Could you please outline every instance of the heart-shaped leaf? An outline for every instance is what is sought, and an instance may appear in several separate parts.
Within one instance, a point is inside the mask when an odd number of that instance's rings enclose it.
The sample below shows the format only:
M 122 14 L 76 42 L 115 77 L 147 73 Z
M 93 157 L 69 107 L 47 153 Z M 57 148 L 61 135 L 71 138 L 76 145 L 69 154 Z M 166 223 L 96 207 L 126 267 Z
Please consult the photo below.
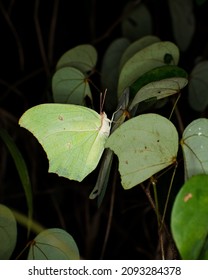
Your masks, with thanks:
M 61 229 L 57 228 L 51 228 L 53 229 L 49 229 L 45 230 L 36 236 L 36 237 L 31 244 L 28 255 L 28 260 L 74 260 L 79 259 L 79 252 L 76 244 L 72 236 L 65 231 Z
M 17 233 L 17 227 L 15 218 L 12 212 L 9 208 L 4 205 L 0 204 L 0 259 L 3 260 L 8 260 L 11 256 L 16 245 Z
M 118 156 L 119 164 L 119 170 L 121 177 L 122 185 L 124 189 L 129 189 L 149 178 L 156 173 L 175 162 L 178 149 L 178 134 L 176 128 L 168 119 L 156 114 L 144 114 L 127 121 L 115 130 L 106 141 L 106 147 L 110 148 Z
M 181 89 L 187 85 L 188 81 L 186 78 L 174 77 L 172 78 L 165 79 L 158 81 L 149 83 L 140 89 L 129 107 L 129 111 L 130 110 L 137 104 L 141 102 L 149 99 L 154 98 L 157 100 L 164 98 L 177 93 L 180 92 Z
M 188 75 L 186 71 L 183 69 L 177 66 L 173 65 L 165 65 L 163 66 L 154 68 L 149 71 L 145 73 L 136 80 L 130 87 L 130 97 L 131 99 L 134 98 L 141 88 L 148 84 L 152 82 L 160 81 L 166 79 L 178 77 L 180 78 L 184 78 L 188 79 Z
M 95 48 L 91 45 L 87 44 L 82 44 L 84 45 L 79 45 L 69 50 L 62 55 L 57 64 L 56 68 L 57 70 L 61 68 L 69 66 L 77 69 L 84 73 L 86 73 L 90 71 L 95 67 L 97 60 L 97 52 Z
M 135 54 L 124 64 L 122 68 L 119 76 L 118 89 L 118 96 L 120 96 L 124 90 L 126 88 L 130 86 L 141 76 L 148 71 L 157 67 L 162 66 L 166 64 L 173 65 L 177 65 L 179 58 L 179 52 L 178 48 L 174 43 L 170 42 L 156 42 L 145 48 L 139 51 Z
M 66 104 L 67 103 L 72 104 L 85 105 L 85 97 L 87 96 L 92 100 L 91 90 L 90 89 L 88 81 L 84 74 L 79 70 L 75 68 L 71 67 L 64 67 L 55 72 L 53 76 L 52 81 L 52 87 L 53 95 L 55 103 L 62 103 Z
M 128 46 L 130 47 L 127 47 L 122 56 L 120 62 L 120 70 L 126 62 L 135 54 L 139 51 L 151 45 L 152 44 L 160 41 L 159 37 L 151 35 L 147 35 L 135 41 Z
M 182 139 L 180 142 L 182 147 L 184 157 L 185 179 L 186 180 L 197 174 L 208 174 L 208 119 L 204 118 L 199 118 L 190 123 L 183 132 Z
M 117 88 L 119 75 L 119 63 L 122 55 L 124 51 L 130 43 L 126 38 L 120 38 L 115 40 L 114 40 L 107 49 L 103 58 L 101 70 L 101 79 L 102 87 L 103 89 L 107 89 L 107 93 L 105 99 L 105 104 L 106 110 L 112 111 L 116 109 L 116 106 L 118 102 L 117 92 Z
M 133 41 L 146 35 L 151 34 L 152 34 L 152 18 L 149 10 L 145 4 L 141 3 L 140 4 L 135 6 L 134 9 L 133 8 L 131 12 L 129 12 L 129 8 L 133 7 L 131 2 L 127 2 L 127 4 L 125 8 L 124 9 L 124 15 L 126 12 L 127 16 L 123 21 L 121 26 L 122 28 L 122 33 L 124 37 L 128 38 L 132 41 Z
M 197 64 L 192 71 L 190 75 L 189 88 L 189 93 L 188 97 L 189 103 L 192 108 L 197 111 L 202 112 L 205 110 L 208 105 L 208 82 L 207 78 L 208 68 L 208 62 L 207 60 Z
M 193 260 L 200 259 L 208 259 L 208 218 L 207 220 L 208 214 L 208 175 L 196 175 L 189 179 L 182 187 L 177 195 L 172 209 L 171 218 L 171 228 L 174 240 L 182 258 L 183 259 Z
M 189 46 L 193 37 L 195 30 L 195 16 L 193 10 L 193 0 L 168 0 L 172 22 L 174 36 L 178 46 L 179 46 L 180 50 L 185 51 Z

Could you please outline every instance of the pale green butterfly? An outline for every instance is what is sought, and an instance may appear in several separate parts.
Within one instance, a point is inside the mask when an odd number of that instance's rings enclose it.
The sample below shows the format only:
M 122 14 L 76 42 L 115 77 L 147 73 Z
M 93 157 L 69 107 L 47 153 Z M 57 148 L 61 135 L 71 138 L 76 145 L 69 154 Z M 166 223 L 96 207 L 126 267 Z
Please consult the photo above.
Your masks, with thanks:
M 72 180 L 81 181 L 96 168 L 104 150 L 104 146 L 110 132 L 111 122 L 104 112 L 100 114 L 91 109 L 79 105 L 63 104 L 42 104 L 31 108 L 25 112 L 19 120 L 19 124 L 31 132 L 37 139 L 45 150 L 49 160 L 49 171 Z

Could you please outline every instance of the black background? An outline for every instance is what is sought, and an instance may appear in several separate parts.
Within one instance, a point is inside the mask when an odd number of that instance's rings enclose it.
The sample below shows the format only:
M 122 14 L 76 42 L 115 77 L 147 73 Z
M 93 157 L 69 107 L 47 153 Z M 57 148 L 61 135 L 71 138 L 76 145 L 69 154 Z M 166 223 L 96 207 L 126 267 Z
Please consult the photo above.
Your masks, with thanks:
M 127 1 L 65 0 L 15 0 L 0 0 L 0 30 L 1 34 L 0 51 L 0 124 L 12 137 L 23 155 L 28 167 L 33 188 L 34 200 L 34 219 L 47 228 L 58 227 L 65 229 L 72 235 L 77 243 L 82 259 L 153 259 L 162 257 L 158 251 L 158 243 L 157 222 L 155 214 L 142 187 L 137 187 L 125 192 L 120 185 L 118 176 L 116 186 L 113 191 L 109 185 L 106 196 L 101 207 L 97 209 L 96 202 L 87 199 L 96 181 L 97 169 L 81 183 L 71 182 L 54 174 L 47 174 L 48 162 L 45 154 L 41 147 L 32 135 L 18 126 L 18 119 L 27 109 L 33 106 L 50 100 L 51 92 L 51 80 L 57 60 L 67 50 L 79 44 L 92 43 L 98 51 L 98 69 L 105 50 L 114 39 L 122 36 L 120 23 L 108 33 L 107 32 L 122 15 L 123 8 Z M 0 151 L 0 202 L 26 214 L 27 210 L 24 193 L 13 160 L 5 147 L 1 142 Z M 196 30 L 189 48 L 181 55 L 180 64 L 189 74 L 198 55 L 207 60 L 208 50 L 207 46 L 208 38 L 208 2 L 201 6 L 194 5 L 194 12 L 196 19 Z M 167 1 L 163 0 L 156 1 L 148 0 L 142 2 L 146 4 L 152 16 L 153 22 L 153 34 L 159 36 L 161 40 L 174 40 Z M 200 115 L 206 116 L 206 112 L 198 113 L 192 110 L 187 103 L 186 95 L 184 93 L 179 102 L 179 109 L 185 125 Z M 173 190 L 167 217 L 167 226 L 169 222 L 170 209 L 174 198 L 183 181 L 183 168 L 179 160 L 179 166 L 174 182 Z M 170 180 L 172 169 L 162 177 L 158 184 L 158 194 L 163 206 Z M 16 258 L 27 243 L 26 231 L 24 227 L 18 225 L 18 243 L 12 258 Z M 104 243 L 109 216 L 109 210 L 113 202 L 113 216 L 108 243 Z M 37 34 L 35 19 L 38 20 L 40 29 Z M 52 20 L 57 19 L 52 28 Z M 19 258 L 25 258 L 27 254 L 23 254 Z M 50 41 L 51 36 L 54 36 L 54 40 Z M 179 159 L 182 154 L 179 150 Z M 35 236 L 31 234 L 30 239 Z M 102 251 L 104 245 L 106 250 Z M 43 48 L 41 51 L 40 42 Z

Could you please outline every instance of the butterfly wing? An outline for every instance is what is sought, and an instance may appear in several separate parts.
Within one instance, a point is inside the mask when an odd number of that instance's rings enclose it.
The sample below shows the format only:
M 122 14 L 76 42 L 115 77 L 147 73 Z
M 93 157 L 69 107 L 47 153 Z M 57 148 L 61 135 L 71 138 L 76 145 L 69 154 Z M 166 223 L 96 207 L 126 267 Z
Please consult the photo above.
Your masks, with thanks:
M 104 149 L 104 145 L 110 130 L 110 122 L 104 113 L 101 115 L 90 109 L 85 107 L 76 105 L 54 104 L 41 104 L 30 109 L 23 114 L 19 121 L 19 125 L 30 131 L 37 139 L 45 150 L 49 160 L 49 172 L 57 173 L 59 175 L 74 180 L 81 181 L 96 168 Z

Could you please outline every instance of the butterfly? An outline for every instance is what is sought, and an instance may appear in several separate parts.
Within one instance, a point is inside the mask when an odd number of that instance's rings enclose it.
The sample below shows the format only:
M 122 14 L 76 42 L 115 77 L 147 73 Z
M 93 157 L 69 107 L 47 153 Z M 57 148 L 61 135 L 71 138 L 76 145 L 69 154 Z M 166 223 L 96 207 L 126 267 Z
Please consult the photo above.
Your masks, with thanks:
M 93 110 L 83 106 L 67 104 L 54 104 L 43 104 L 35 106 L 26 111 L 21 117 L 19 121 L 19 125 L 30 131 L 38 140 L 47 154 L 49 162 L 49 171 L 72 180 L 81 181 L 96 168 L 104 150 L 105 143 L 110 133 L 111 123 L 104 111 L 100 114 Z

